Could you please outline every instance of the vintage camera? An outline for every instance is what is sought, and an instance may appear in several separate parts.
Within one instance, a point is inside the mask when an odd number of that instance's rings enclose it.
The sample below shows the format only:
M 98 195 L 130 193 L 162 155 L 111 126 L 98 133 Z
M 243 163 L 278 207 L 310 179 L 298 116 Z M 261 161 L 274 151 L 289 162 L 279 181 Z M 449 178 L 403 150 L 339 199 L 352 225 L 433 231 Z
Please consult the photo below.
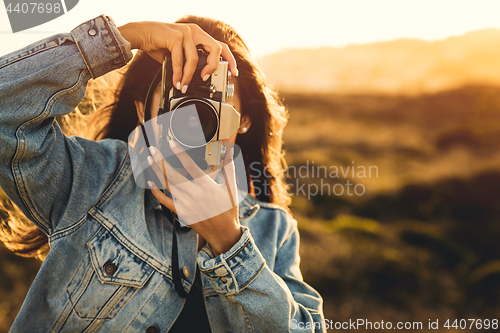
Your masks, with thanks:
M 200 48 L 198 51 L 199 61 L 191 82 L 185 94 L 172 86 L 172 66 L 170 57 L 165 58 L 162 68 L 162 74 L 160 106 L 156 120 L 159 128 L 159 139 L 158 146 L 167 161 L 175 168 L 182 168 L 182 164 L 168 147 L 168 141 L 173 139 L 181 145 L 202 170 L 218 168 L 226 153 L 226 146 L 222 144 L 222 140 L 227 139 L 237 131 L 240 123 L 240 113 L 225 101 L 232 100 L 234 92 L 234 85 L 230 83 L 231 75 L 227 61 L 219 61 L 218 68 L 207 81 L 203 81 L 200 76 L 201 70 L 207 65 L 207 54 Z

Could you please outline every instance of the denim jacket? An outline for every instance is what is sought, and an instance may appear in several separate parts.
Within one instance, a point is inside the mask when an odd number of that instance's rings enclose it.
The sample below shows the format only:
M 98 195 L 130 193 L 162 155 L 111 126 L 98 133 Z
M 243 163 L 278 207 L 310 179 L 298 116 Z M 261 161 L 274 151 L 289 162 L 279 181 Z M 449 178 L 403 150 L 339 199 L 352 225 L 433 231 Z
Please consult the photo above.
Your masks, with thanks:
M 111 19 L 103 15 L 77 26 L 70 34 L 58 34 L 0 58 L 0 186 L 31 221 L 47 234 L 51 249 L 32 285 L 10 332 L 145 332 L 149 327 L 152 332 L 167 332 L 181 311 L 185 300 L 178 296 L 173 286 L 171 266 L 172 225 L 166 221 L 159 204 L 150 191 L 137 186 L 134 179 L 126 143 L 118 140 L 102 140 L 98 142 L 64 135 L 53 117 L 70 113 L 83 98 L 88 80 L 125 65 L 132 57 L 129 43 L 122 37 Z M 228 252 L 215 257 L 208 246 L 197 252 L 197 234 L 192 230 L 179 232 L 179 265 L 183 273 L 182 282 L 187 292 L 191 287 L 197 262 L 202 273 L 203 295 L 212 332 L 290 332 L 295 327 L 316 327 L 316 331 L 324 331 L 318 325 L 323 322 L 322 299 L 318 293 L 304 282 L 299 267 L 299 237 L 296 221 L 281 207 L 246 196 L 239 206 L 239 216 L 242 227 L 242 237 Z M 300 329 L 304 332 L 314 329 Z

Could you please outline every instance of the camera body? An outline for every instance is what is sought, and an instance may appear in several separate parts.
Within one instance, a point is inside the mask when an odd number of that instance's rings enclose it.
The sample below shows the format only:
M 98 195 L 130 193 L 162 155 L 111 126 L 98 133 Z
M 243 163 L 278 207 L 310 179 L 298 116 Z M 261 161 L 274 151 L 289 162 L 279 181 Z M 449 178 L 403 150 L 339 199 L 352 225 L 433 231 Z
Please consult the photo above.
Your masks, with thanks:
M 226 147 L 222 144 L 222 140 L 229 139 L 238 129 L 240 122 L 240 113 L 225 101 L 231 100 L 234 94 L 234 85 L 230 83 L 231 75 L 227 61 L 219 61 L 218 68 L 206 82 L 201 79 L 201 70 L 206 66 L 207 56 L 203 50 L 199 48 L 198 52 L 199 62 L 188 89 L 184 94 L 179 90 L 173 87 L 169 89 L 169 84 L 171 80 L 172 67 L 170 57 L 164 61 L 162 71 L 162 84 L 160 104 L 157 120 L 159 127 L 159 143 L 164 145 L 170 140 L 174 140 L 180 144 L 201 169 L 218 168 L 225 157 Z M 165 159 L 174 167 L 183 167 L 173 153 Z M 162 152 L 168 147 L 159 147 Z

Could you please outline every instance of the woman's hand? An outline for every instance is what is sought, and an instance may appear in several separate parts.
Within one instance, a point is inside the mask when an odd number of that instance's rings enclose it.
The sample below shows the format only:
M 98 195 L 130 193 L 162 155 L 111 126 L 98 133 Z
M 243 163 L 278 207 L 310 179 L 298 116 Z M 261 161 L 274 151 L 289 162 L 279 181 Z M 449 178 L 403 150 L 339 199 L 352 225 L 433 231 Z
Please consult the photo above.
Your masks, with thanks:
M 216 256 L 229 250 L 241 238 L 241 232 L 238 213 L 237 187 L 232 153 L 227 153 L 221 169 L 225 184 L 217 184 L 213 179 L 218 171 L 207 175 L 191 158 L 181 146 L 172 140 L 169 145 L 187 172 L 192 176 L 193 180 L 189 180 L 170 165 L 163 157 L 161 153 L 157 148 L 151 147 L 150 151 L 152 158 L 148 156 L 148 161 L 165 188 L 172 194 L 174 200 L 162 193 L 154 183 L 148 182 L 153 194 L 164 206 L 177 213 L 179 217 L 208 242 Z
M 162 64 L 166 50 L 171 51 L 173 71 L 173 86 L 185 93 L 198 63 L 198 53 L 196 47 L 200 43 L 208 53 L 207 64 L 201 72 L 202 79 L 206 81 L 211 74 L 217 69 L 220 55 L 229 63 L 229 67 L 232 73 L 237 77 L 238 73 L 235 60 L 227 45 L 216 40 L 206 33 L 197 24 L 178 24 L 172 23 L 150 22 L 141 22 L 129 23 L 118 28 L 123 37 L 131 43 L 132 49 L 140 49 L 146 52 L 156 60 Z

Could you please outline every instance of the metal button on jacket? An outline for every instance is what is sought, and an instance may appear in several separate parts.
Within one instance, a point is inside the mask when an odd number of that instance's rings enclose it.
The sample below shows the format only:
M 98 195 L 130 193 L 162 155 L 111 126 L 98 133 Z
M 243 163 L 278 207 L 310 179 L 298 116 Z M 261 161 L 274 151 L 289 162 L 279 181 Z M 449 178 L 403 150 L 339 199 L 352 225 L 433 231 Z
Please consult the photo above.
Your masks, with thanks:
M 91 36 L 95 36 L 97 33 L 95 29 L 90 29 L 88 32 L 89 35 Z
M 158 327 L 154 325 L 149 326 L 146 330 L 146 333 L 158 333 L 160 332 Z
M 185 278 L 189 278 L 190 274 L 190 272 L 187 266 L 184 266 L 182 270 L 182 272 Z
M 103 267 L 106 275 L 112 275 L 116 272 L 117 268 L 115 264 L 111 262 L 106 262 Z

